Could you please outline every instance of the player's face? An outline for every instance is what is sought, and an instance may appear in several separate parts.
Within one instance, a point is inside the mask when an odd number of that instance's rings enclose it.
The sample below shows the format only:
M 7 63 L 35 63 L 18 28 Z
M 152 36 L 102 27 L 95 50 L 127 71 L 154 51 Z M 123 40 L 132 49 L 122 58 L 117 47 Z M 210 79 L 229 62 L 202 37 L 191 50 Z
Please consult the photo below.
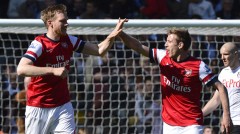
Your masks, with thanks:
M 53 32 L 59 36 L 66 35 L 68 23 L 67 24 L 67 19 L 68 19 L 66 15 L 67 14 L 61 13 L 57 13 L 55 16 L 55 18 L 52 22 L 52 24 Z
M 225 67 L 230 66 L 230 67 L 234 67 L 235 62 L 234 59 L 234 53 L 232 53 L 228 50 L 226 48 L 222 48 L 220 49 L 221 57 L 221 58 L 223 62 Z
M 179 55 L 180 50 L 179 48 L 179 44 L 177 40 L 177 35 L 173 34 L 170 34 L 169 36 L 168 34 L 167 41 L 165 44 L 166 50 L 170 58 L 176 59 Z

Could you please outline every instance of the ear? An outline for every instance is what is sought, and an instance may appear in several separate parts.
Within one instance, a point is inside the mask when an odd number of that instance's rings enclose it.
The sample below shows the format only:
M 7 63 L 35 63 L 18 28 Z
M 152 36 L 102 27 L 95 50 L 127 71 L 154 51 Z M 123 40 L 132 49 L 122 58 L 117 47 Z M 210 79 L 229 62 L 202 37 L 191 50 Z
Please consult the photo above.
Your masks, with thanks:
M 51 20 L 47 20 L 47 25 L 48 27 L 52 26 L 52 21 Z
M 180 50 L 181 49 L 182 49 L 184 45 L 183 42 L 179 42 L 178 46 Z

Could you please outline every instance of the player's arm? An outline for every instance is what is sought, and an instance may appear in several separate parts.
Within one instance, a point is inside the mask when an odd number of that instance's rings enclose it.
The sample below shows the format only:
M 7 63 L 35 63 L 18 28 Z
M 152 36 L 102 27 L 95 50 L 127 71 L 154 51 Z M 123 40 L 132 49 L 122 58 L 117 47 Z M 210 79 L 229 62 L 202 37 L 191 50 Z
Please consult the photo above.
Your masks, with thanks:
M 120 38 L 126 46 L 145 56 L 148 57 L 149 57 L 149 47 L 143 45 L 135 38 L 123 32 L 122 31 L 119 35 Z
M 63 78 L 67 77 L 68 71 L 65 67 L 58 68 L 48 67 L 40 67 L 34 66 L 32 60 L 31 60 L 27 58 L 23 57 L 20 61 L 17 68 L 17 74 L 21 76 L 28 77 L 36 76 L 51 75 L 59 76 Z
M 202 110 L 203 114 L 203 116 L 205 116 L 209 114 L 215 110 L 220 104 L 221 101 L 220 100 L 219 94 L 218 90 L 216 90 L 213 96 L 203 108 Z
M 106 39 L 99 44 L 98 45 L 92 44 L 88 42 L 85 45 L 83 49 L 82 53 L 87 54 L 99 56 L 104 56 L 106 53 L 112 46 L 116 36 L 118 36 L 118 35 L 122 30 L 123 23 L 129 21 L 126 19 L 121 19 L 123 20 L 119 20 L 115 28 L 106 38 Z
M 230 129 L 232 124 L 230 116 L 230 113 L 229 102 L 227 89 L 225 87 L 221 82 L 217 81 L 216 81 L 213 86 L 218 90 L 219 94 L 219 98 L 220 98 L 223 110 L 223 115 L 221 125 L 221 130 L 222 132 L 226 132 L 226 134 L 229 134 L 230 133 Z

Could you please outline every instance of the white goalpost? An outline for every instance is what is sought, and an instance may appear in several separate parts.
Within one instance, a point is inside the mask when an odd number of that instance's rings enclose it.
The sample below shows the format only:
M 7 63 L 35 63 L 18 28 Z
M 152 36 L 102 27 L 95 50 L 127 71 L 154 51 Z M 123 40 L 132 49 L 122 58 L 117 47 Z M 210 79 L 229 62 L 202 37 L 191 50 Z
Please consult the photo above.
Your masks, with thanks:
M 125 47 L 119 39 L 116 39 L 113 46 L 104 58 L 78 54 L 74 54 L 71 63 L 71 67 L 69 75 L 69 88 L 71 96 L 71 100 L 76 113 L 75 117 L 77 125 L 77 130 L 92 133 L 115 134 L 130 133 L 136 133 L 140 128 L 150 132 L 154 125 L 152 121 L 143 125 L 139 123 L 140 117 L 136 114 L 135 99 L 137 90 L 137 85 L 142 82 L 144 75 L 150 75 L 153 77 L 154 93 L 150 101 L 154 101 L 161 102 L 160 91 L 154 89 L 159 87 L 159 71 L 157 65 L 153 65 L 140 55 L 130 49 Z M 133 35 L 139 39 L 142 43 L 151 47 L 164 48 L 167 30 L 172 27 L 187 28 L 192 36 L 191 55 L 201 59 L 210 66 L 214 73 L 218 74 L 223 66 L 219 53 L 219 49 L 225 42 L 230 41 L 240 44 L 240 20 L 197 20 L 193 19 L 189 20 L 150 20 L 134 19 L 124 24 L 123 30 L 129 34 Z M 11 77 L 16 74 L 15 69 L 20 59 L 27 49 L 34 37 L 40 34 L 46 33 L 46 29 L 40 19 L 0 19 L 0 72 L 1 70 L 0 83 L 1 88 L 0 95 L 0 129 L 13 133 L 20 129 L 17 124 L 17 120 L 24 117 L 24 105 L 17 103 L 14 99 L 14 94 L 24 89 L 23 78 L 19 77 Z M 118 20 L 116 19 L 106 19 L 100 20 L 96 19 L 70 19 L 69 22 L 68 34 L 74 35 L 94 43 L 99 43 L 113 30 Z M 212 126 L 219 134 L 219 126 L 222 111 L 220 107 L 209 115 L 204 118 L 204 125 Z M 200 100 L 201 106 L 204 106 L 211 97 L 214 90 L 204 87 L 202 91 L 202 96 Z M 15 82 L 15 86 L 10 92 L 9 88 L 10 80 Z M 160 114 L 152 116 L 158 118 Z M 8 71 L 9 67 L 13 70 Z M 96 78 L 100 75 L 100 79 Z

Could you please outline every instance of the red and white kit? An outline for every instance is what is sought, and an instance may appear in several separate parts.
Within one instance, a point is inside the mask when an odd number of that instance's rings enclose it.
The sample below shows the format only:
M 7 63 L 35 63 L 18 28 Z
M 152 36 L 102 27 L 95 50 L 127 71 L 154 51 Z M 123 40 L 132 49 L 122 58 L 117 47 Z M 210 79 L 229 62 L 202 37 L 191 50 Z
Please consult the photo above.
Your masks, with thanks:
M 26 125 L 26 133 L 31 134 L 37 134 L 40 132 L 44 134 L 64 132 L 70 134 L 74 134 L 75 132 L 74 110 L 70 101 L 70 97 L 68 88 L 67 83 L 67 78 L 62 79 L 62 78 L 57 76 L 51 75 L 41 76 L 31 77 L 31 81 L 28 86 L 27 93 L 27 101 L 25 127 Z M 39 67 L 51 67 L 55 68 L 64 67 L 69 70 L 70 66 L 70 59 L 74 51 L 81 52 L 85 42 L 81 40 L 76 37 L 67 35 L 60 38 L 60 41 L 54 41 L 49 38 L 45 34 L 36 37 L 32 42 L 24 56 L 25 57 L 33 61 L 33 65 Z
M 178 62 L 174 61 L 170 58 L 165 50 L 157 49 L 150 49 L 150 58 L 151 62 L 157 63 L 160 67 L 161 73 L 160 75 L 162 95 L 162 118 L 165 123 L 172 126 L 180 126 L 182 127 L 194 125 L 203 125 L 203 115 L 201 109 L 200 101 L 202 86 L 202 82 L 206 85 L 212 85 L 210 84 L 218 78 L 213 74 L 208 66 L 202 61 L 191 56 L 190 56 L 184 61 Z

